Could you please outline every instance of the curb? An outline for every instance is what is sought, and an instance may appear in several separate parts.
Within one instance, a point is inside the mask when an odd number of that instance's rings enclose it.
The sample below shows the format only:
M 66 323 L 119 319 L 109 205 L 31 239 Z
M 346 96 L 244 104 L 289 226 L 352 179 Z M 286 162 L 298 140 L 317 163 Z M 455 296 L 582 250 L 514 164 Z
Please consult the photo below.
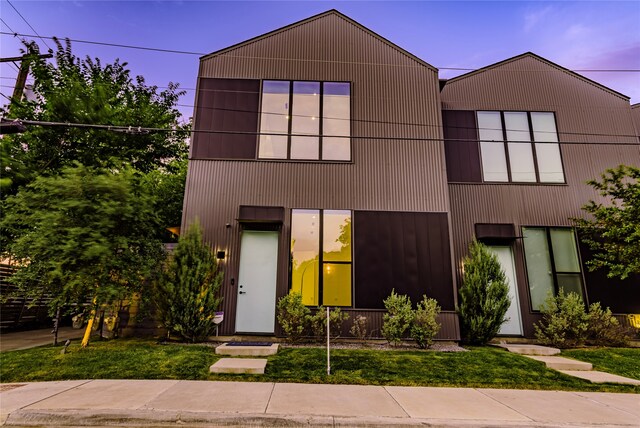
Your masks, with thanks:
M 530 421 L 516 422 L 481 420 L 455 420 L 377 417 L 372 418 L 306 415 L 278 415 L 234 413 L 161 411 L 145 409 L 139 410 L 67 410 L 63 411 L 47 410 L 18 410 L 9 414 L 2 426 L 39 427 L 96 427 L 100 426 L 131 427 L 166 427 L 170 426 L 197 427 L 365 427 L 380 427 L 399 426 L 403 427 L 484 428 L 519 428 L 528 427 L 551 428 L 574 428 L 585 427 L 585 425 L 544 423 Z M 610 427 L 629 427 L 629 425 L 606 425 Z

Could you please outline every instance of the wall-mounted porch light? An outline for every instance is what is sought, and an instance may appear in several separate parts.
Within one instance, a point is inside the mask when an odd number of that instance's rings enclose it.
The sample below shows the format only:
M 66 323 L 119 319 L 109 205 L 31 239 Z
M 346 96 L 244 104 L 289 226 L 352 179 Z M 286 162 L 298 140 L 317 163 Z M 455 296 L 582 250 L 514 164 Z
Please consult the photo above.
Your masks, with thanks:
M 217 251 L 216 256 L 217 259 L 220 260 L 224 260 L 225 258 L 225 251 Z

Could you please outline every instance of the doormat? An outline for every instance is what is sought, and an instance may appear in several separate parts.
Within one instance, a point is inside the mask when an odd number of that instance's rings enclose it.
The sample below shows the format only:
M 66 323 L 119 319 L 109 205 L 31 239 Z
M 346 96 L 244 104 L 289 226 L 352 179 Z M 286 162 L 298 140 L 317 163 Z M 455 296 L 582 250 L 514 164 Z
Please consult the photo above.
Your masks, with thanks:
M 270 346 L 273 344 L 270 342 L 227 342 L 226 345 L 229 346 Z

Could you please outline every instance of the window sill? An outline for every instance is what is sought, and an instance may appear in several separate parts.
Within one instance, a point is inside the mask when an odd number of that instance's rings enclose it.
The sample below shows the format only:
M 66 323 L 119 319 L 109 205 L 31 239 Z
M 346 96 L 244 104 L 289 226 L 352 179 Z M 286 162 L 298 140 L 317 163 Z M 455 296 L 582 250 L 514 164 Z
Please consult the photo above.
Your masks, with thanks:
M 270 162 L 279 163 L 292 163 L 315 164 L 352 164 L 356 163 L 352 160 L 347 161 L 327 160 L 303 160 L 281 159 L 263 159 L 231 158 L 218 158 L 196 157 L 192 157 L 187 160 L 192 161 L 192 160 L 199 161 L 221 161 L 244 162 L 266 163 Z
M 539 187 L 543 186 L 558 187 L 567 187 L 571 186 L 567 183 L 543 183 L 535 182 L 537 183 L 505 182 L 448 182 L 448 184 L 457 185 L 469 185 L 490 186 L 494 185 L 503 186 L 524 186 Z

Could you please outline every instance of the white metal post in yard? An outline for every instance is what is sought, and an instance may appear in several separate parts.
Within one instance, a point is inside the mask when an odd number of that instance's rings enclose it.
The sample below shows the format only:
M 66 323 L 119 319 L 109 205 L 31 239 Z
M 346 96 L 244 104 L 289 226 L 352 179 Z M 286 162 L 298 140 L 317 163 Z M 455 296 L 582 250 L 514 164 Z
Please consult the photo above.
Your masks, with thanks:
M 330 314 L 330 309 L 328 306 L 326 309 L 326 314 L 327 318 L 326 322 L 327 338 L 327 375 L 331 375 L 330 358 L 330 319 L 329 312 Z

